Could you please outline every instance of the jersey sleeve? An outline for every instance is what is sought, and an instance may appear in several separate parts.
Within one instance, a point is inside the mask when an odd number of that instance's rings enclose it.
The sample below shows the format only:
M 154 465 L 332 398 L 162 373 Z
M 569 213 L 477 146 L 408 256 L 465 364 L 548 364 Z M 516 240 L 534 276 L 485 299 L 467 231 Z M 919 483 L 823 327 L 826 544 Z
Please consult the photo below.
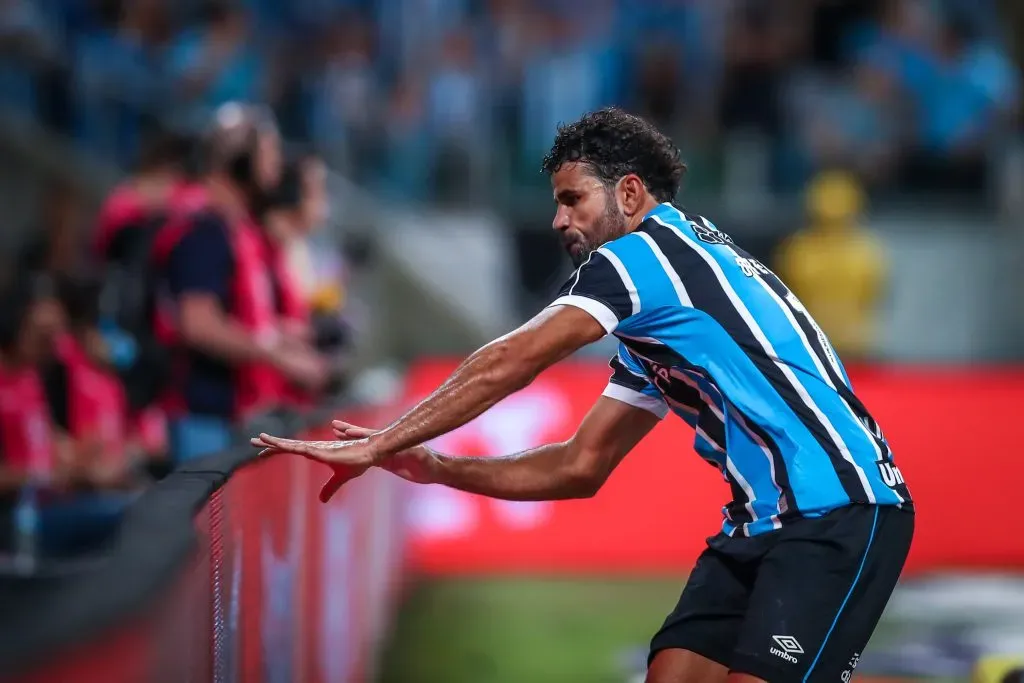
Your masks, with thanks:
M 621 264 L 613 262 L 614 254 L 602 250 L 593 252 L 585 263 L 578 268 L 562 287 L 554 300 L 549 306 L 571 305 L 584 310 L 596 319 L 608 333 L 613 332 L 620 323 L 638 311 L 639 301 L 636 290 Z
M 661 394 L 644 373 L 640 365 L 620 343 L 619 353 L 611 359 L 609 364 L 612 369 L 612 374 L 602 395 L 650 412 L 663 419 L 668 413 L 668 405 Z

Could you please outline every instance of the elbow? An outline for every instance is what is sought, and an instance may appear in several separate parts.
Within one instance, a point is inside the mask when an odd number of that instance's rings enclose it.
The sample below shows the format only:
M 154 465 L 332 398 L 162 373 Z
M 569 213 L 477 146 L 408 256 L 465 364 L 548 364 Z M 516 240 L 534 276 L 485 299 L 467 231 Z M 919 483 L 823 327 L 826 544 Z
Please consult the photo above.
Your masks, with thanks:
M 521 390 L 530 384 L 539 372 L 539 368 L 532 362 L 510 340 L 499 340 L 488 347 L 488 360 L 487 365 L 489 369 L 485 376 L 485 380 L 501 390 L 512 392 Z
M 201 343 L 202 329 L 202 325 L 198 324 L 192 316 L 182 316 L 179 321 L 178 328 L 178 333 L 180 340 L 185 346 L 194 347 Z
M 608 472 L 594 463 L 577 463 L 567 468 L 565 475 L 567 484 L 566 488 L 570 494 L 568 498 L 579 499 L 588 499 L 594 497 L 603 486 L 608 477 Z
M 177 332 L 183 344 L 190 347 L 201 347 L 209 336 L 211 331 L 216 328 L 221 321 L 214 308 L 205 301 L 198 301 L 186 300 L 181 306 Z

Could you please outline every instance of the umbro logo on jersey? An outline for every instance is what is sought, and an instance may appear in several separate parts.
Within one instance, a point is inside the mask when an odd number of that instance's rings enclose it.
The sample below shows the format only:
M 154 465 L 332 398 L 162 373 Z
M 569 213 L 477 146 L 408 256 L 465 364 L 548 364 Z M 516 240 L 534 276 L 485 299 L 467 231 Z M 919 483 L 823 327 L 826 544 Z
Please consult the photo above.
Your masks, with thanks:
M 785 636 L 775 635 L 771 637 L 779 647 L 770 647 L 770 653 L 792 663 L 797 663 L 798 658 L 794 655 L 803 654 L 804 650 L 797 640 L 790 636 Z

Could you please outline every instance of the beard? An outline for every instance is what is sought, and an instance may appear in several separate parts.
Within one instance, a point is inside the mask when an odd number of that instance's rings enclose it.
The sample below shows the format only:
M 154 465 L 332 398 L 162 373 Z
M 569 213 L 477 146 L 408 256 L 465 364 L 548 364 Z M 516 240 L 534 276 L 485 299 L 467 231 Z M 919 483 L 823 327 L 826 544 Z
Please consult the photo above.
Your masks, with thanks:
M 609 194 L 607 198 L 605 211 L 594 223 L 588 235 L 576 230 L 564 240 L 564 246 L 574 266 L 578 268 L 588 259 L 591 253 L 602 245 L 625 234 L 627 221 L 625 216 L 621 213 L 613 196 Z

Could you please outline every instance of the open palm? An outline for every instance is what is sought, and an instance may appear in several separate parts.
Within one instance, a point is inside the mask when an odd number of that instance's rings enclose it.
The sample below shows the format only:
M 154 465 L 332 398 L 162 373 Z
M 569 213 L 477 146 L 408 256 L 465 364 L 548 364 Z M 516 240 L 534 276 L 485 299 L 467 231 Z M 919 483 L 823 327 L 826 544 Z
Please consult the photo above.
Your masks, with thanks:
M 432 462 L 436 460 L 425 447 L 419 446 L 379 460 L 367 439 L 378 431 L 337 420 L 331 424 L 338 441 L 306 441 L 280 438 L 265 433 L 251 439 L 252 445 L 263 448 L 262 456 L 278 453 L 289 453 L 303 456 L 329 465 L 334 473 L 321 490 L 319 498 L 323 502 L 329 501 L 345 483 L 362 475 L 371 467 L 376 465 L 388 470 L 405 479 L 419 483 L 429 483 L 430 467 L 428 461 Z

